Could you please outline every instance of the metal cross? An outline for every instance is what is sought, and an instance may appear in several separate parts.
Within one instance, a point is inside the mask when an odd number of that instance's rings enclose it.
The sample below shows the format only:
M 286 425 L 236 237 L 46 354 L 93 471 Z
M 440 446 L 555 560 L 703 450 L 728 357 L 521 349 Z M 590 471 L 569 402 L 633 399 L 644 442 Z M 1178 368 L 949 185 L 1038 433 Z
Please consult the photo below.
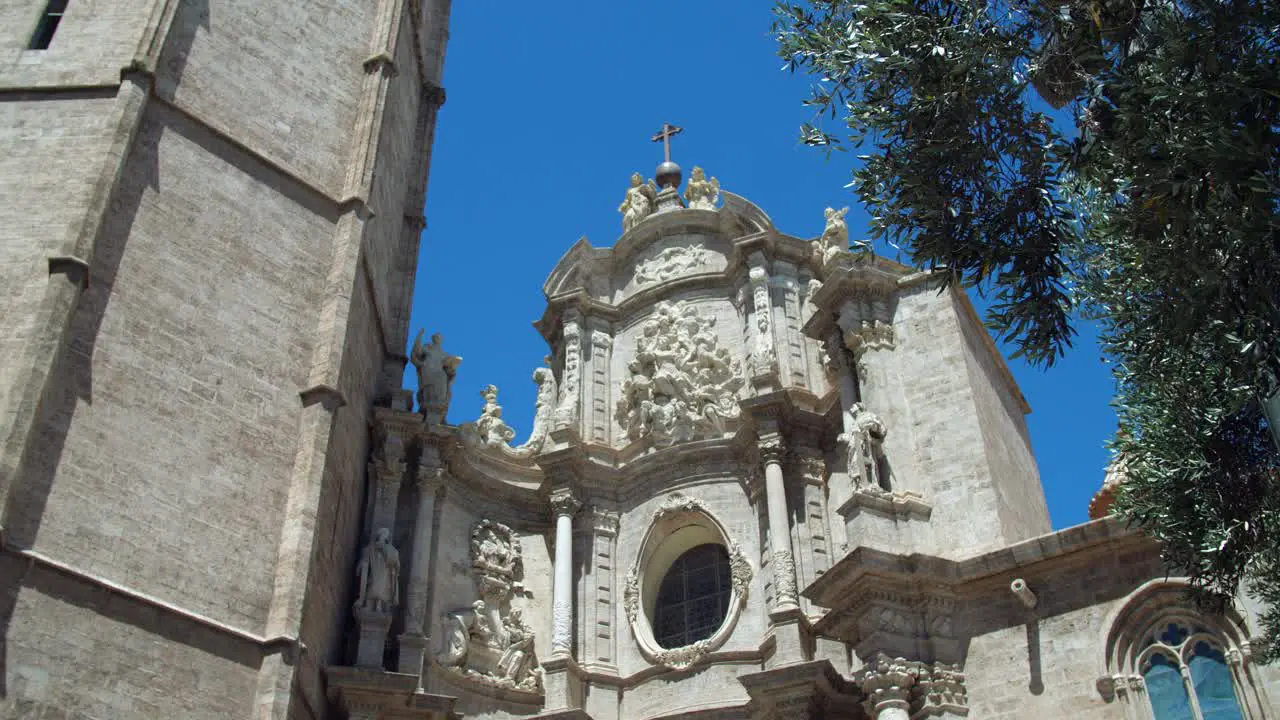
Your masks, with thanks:
M 662 130 L 650 139 L 654 142 L 663 142 L 664 146 L 664 162 L 671 162 L 670 149 L 670 138 L 678 133 L 682 132 L 682 128 L 664 122 Z

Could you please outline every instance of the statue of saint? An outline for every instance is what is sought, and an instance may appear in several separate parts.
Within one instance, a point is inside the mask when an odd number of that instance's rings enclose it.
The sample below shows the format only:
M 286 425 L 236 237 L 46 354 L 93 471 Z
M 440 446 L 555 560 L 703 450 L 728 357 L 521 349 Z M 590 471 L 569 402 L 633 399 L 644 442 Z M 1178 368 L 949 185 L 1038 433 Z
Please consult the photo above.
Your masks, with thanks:
M 623 214 L 623 227 L 625 233 L 651 214 L 657 198 L 657 191 L 652 182 L 645 183 L 641 174 L 637 172 L 631 176 L 630 186 L 623 201 L 617 210 Z
M 420 411 L 425 416 L 427 425 L 443 425 L 451 397 L 451 386 L 462 358 L 448 354 L 441 346 L 441 336 L 437 333 L 432 336 L 430 344 L 423 345 L 422 340 L 424 331 L 420 331 L 415 340 L 410 356 L 410 360 L 417 371 L 419 388 L 418 399 Z
M 720 196 L 720 185 L 718 179 L 714 178 L 707 180 L 703 169 L 695 166 L 692 171 L 691 176 L 688 182 L 685 197 L 689 208 L 694 209 L 714 210 Z
M 374 537 L 364 549 L 357 567 L 357 573 L 359 585 L 356 606 L 367 611 L 382 613 L 388 613 L 399 604 L 399 584 L 400 562 L 398 552 L 390 542 L 390 531 L 385 528 L 380 528 L 374 533 Z

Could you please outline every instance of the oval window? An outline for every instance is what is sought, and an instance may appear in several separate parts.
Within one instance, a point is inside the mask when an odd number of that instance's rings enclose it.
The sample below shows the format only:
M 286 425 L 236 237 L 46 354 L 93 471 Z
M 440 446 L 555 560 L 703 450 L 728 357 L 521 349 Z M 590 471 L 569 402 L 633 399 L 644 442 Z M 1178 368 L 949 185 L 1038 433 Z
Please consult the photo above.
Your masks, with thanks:
M 667 571 L 660 585 L 654 606 L 653 632 L 658 645 L 667 649 L 680 648 L 711 637 L 720 628 L 728 613 L 732 587 L 729 556 L 724 546 L 712 542 L 693 547 L 679 556 Z

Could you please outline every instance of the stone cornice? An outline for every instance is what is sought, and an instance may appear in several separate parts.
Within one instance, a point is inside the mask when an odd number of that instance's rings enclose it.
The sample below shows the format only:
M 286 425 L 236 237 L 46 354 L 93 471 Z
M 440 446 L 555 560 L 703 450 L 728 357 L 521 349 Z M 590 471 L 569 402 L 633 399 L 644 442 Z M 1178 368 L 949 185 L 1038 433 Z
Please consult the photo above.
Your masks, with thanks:
M 1152 563 L 1158 560 L 1158 545 L 1152 540 L 1126 528 L 1119 520 L 1105 519 L 1070 528 L 960 561 L 920 554 L 898 555 L 864 547 L 855 548 L 801 593 L 830 611 L 814 625 L 817 633 L 859 642 L 865 640 L 869 622 L 891 633 L 898 632 L 886 618 L 868 620 L 868 613 L 879 607 L 899 609 L 909 616 L 901 621 L 911 624 L 939 622 L 940 626 L 927 628 L 928 634 L 945 639 L 957 635 L 949 620 L 958 602 L 1016 603 L 1007 586 L 1012 576 L 1034 578 L 1034 583 L 1046 588 L 1040 614 L 1064 611 L 1074 595 L 1055 596 L 1050 579 L 1094 565 L 1099 553 L 1112 554 L 1120 552 L 1145 554 Z

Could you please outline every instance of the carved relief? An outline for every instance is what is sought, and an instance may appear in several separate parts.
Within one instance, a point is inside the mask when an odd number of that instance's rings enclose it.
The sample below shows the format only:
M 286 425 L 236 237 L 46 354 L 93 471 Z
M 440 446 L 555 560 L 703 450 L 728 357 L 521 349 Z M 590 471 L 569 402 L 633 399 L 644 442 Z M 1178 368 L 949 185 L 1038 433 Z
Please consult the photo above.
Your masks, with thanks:
M 655 255 L 646 258 L 637 263 L 635 270 L 635 281 L 637 286 L 661 282 L 702 271 L 719 255 L 699 245 L 686 245 L 665 248 Z
M 639 576 L 637 568 L 633 567 L 628 573 L 625 581 L 624 590 L 624 610 L 629 622 L 636 623 L 639 613 L 640 598 L 639 593 Z
M 439 664 L 452 672 L 488 685 L 532 692 L 540 689 L 541 673 L 533 650 L 534 634 L 522 618 L 520 610 L 510 608 L 509 602 L 521 568 L 521 546 L 508 526 L 485 519 L 476 524 L 471 537 L 472 570 L 480 596 L 469 608 L 452 611 L 445 615 L 446 646 L 438 657 Z
M 756 374 L 766 373 L 776 369 L 777 363 L 776 353 L 774 347 L 772 327 L 772 306 L 769 290 L 768 275 L 763 267 L 752 267 L 749 272 L 749 278 L 752 289 L 757 330 L 757 346 L 755 356 Z
M 694 439 L 718 436 L 725 431 L 724 421 L 739 416 L 737 393 L 744 383 L 738 364 L 719 343 L 713 316 L 702 316 L 683 303 L 660 302 L 643 326 L 636 342 L 636 355 L 628 365 L 629 377 L 624 383 L 615 416 L 631 440 L 647 438 L 660 447 Z
M 562 342 L 564 355 L 560 401 L 555 413 L 556 427 L 568 427 L 576 422 L 580 390 L 582 357 L 581 338 L 581 329 L 576 319 L 567 319 L 564 326 Z
M 773 569 L 775 586 L 775 605 L 798 604 L 798 593 L 796 581 L 796 570 L 793 556 L 789 550 L 775 550 L 772 554 Z

